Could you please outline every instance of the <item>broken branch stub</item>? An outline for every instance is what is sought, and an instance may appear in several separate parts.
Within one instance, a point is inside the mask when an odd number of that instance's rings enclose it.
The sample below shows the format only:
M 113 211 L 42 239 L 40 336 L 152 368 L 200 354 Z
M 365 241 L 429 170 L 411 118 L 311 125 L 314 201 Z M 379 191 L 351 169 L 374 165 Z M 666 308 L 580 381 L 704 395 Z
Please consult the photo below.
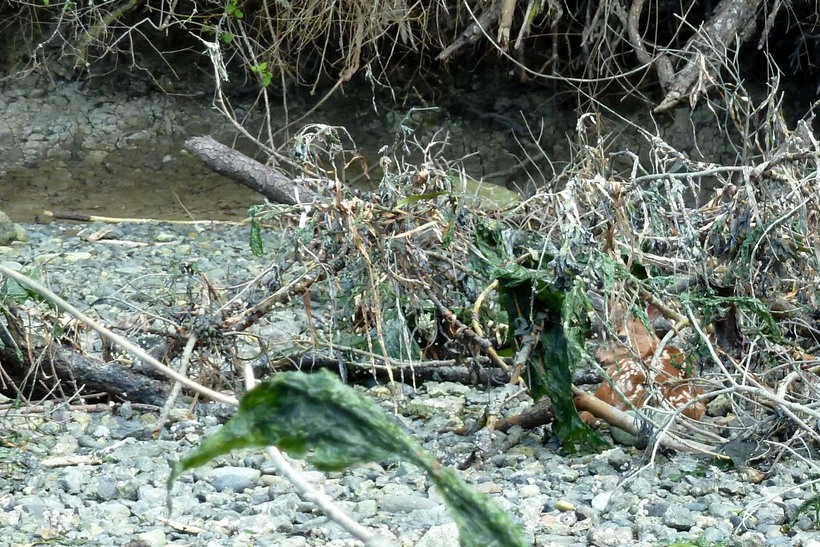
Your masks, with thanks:
M 705 22 L 684 47 L 681 55 L 687 59 L 685 65 L 670 80 L 663 100 L 653 111 L 657 113 L 664 112 L 676 106 L 688 96 L 692 107 L 697 102 L 698 96 L 714 85 L 716 75 L 728 55 L 729 50 L 737 41 L 738 45 L 751 37 L 755 19 L 761 0 L 722 0 L 711 17 Z

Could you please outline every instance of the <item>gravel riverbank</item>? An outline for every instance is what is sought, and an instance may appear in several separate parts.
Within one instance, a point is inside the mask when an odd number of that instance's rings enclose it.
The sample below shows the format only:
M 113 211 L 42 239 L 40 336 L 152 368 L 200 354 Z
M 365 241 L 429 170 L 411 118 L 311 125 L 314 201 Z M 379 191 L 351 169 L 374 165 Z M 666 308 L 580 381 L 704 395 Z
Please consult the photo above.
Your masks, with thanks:
M 173 513 L 167 513 L 165 482 L 174 462 L 220 426 L 218 418 L 202 411 L 191 416 L 182 400 L 160 439 L 151 438 L 158 412 L 128 403 L 105 410 L 49 405 L 37 412 L 0 414 L 0 546 L 61 545 L 341 546 L 358 544 L 294 491 L 261 452 L 248 451 L 219 459 L 210 466 L 185 474 L 172 489 Z M 781 460 L 763 474 L 740 470 L 722 471 L 712 461 L 686 454 L 657 454 L 652 461 L 644 452 L 617 446 L 594 455 L 566 456 L 540 430 L 496 433 L 495 443 L 512 446 L 462 474 L 466 480 L 491 496 L 512 513 L 534 545 L 662 545 L 675 544 L 759 546 L 820 546 L 820 534 L 813 510 L 798 516 L 798 507 L 816 493 L 811 481 L 820 475 L 817 465 L 798 460 Z M 222 225 L 198 227 L 171 224 L 73 225 L 26 225 L 30 241 L 0 248 L 0 262 L 15 267 L 37 263 L 45 283 L 71 302 L 114 325 L 123 324 L 158 298 L 173 299 L 174 280 L 192 264 L 220 286 L 234 285 L 262 274 L 274 258 L 255 258 L 248 249 L 248 228 Z M 358 467 L 342 473 L 318 473 L 297 461 L 293 464 L 361 523 L 394 540 L 398 546 L 457 546 L 455 528 L 427 478 L 413 466 L 392 462 Z M 475 448 L 474 439 L 442 431 L 477 418 L 491 398 L 505 396 L 503 387 L 489 391 L 456 384 L 431 382 L 403 392 L 399 405 L 401 423 L 447 466 L 462 463 Z M 301 313 L 285 309 L 273 315 L 276 324 L 262 325 L 266 332 L 297 333 L 306 327 Z M 367 390 L 390 412 L 394 395 L 384 386 Z M 511 415 L 531 402 L 520 396 L 504 410 Z M 276 236 L 266 234 L 268 247 L 277 247 Z

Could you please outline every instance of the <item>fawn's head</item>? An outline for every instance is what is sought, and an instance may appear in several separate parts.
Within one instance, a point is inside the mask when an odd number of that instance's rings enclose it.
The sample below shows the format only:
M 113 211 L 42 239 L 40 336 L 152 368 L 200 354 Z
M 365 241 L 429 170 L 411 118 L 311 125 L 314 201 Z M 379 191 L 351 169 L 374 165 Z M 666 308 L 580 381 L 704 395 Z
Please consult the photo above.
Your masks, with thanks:
M 610 320 L 614 331 L 614 338 L 611 338 L 607 346 L 596 353 L 596 359 L 604 366 L 609 366 L 630 359 L 644 360 L 652 357 L 659 344 L 660 340 L 656 333 L 648 328 L 642 319 L 626 312 L 623 306 L 617 304 L 611 314 Z M 651 326 L 663 320 L 663 315 L 655 306 L 649 305 L 646 310 L 646 318 Z

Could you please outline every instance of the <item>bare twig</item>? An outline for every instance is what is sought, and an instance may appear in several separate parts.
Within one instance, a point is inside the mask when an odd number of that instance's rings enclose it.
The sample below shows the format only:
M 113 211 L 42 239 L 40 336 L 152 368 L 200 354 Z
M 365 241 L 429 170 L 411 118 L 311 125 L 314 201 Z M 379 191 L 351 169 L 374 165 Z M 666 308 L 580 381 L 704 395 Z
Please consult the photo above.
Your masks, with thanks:
M 0 264 L 0 273 L 14 280 L 42 296 L 46 300 L 78 320 L 87 325 L 93 330 L 136 358 L 150 365 L 161 373 L 210 399 L 224 403 L 234 405 L 239 404 L 236 398 L 210 389 L 180 374 L 171 368 L 161 363 L 138 346 L 121 336 L 102 326 L 41 284 L 5 266 Z

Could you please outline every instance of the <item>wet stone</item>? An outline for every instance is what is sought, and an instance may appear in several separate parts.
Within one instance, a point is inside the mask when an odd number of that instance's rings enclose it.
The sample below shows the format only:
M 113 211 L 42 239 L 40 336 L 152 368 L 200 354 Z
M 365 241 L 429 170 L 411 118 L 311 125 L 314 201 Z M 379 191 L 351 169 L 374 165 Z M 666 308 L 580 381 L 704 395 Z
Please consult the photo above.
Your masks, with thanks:
M 253 489 L 255 485 L 254 481 L 245 476 L 237 474 L 226 474 L 216 478 L 212 483 L 215 490 L 219 492 L 229 491 L 238 492 L 242 492 L 248 489 Z
M 440 505 L 435 501 L 428 498 L 416 495 L 401 495 L 389 494 L 382 497 L 379 501 L 379 506 L 381 510 L 391 513 L 406 512 L 423 509 L 431 509 L 436 508 Z
M 679 531 L 686 531 L 695 525 L 694 514 L 692 511 L 681 505 L 674 503 L 667 507 L 662 516 L 664 524 Z
M 768 503 L 759 508 L 755 515 L 759 523 L 765 525 L 782 525 L 785 521 L 785 512 L 784 508 L 777 504 L 773 503 Z
M 588 535 L 588 539 L 591 545 L 598 547 L 610 547 L 626 545 L 632 545 L 634 542 L 633 531 L 631 527 L 626 527 L 620 526 L 607 522 L 591 530 Z

